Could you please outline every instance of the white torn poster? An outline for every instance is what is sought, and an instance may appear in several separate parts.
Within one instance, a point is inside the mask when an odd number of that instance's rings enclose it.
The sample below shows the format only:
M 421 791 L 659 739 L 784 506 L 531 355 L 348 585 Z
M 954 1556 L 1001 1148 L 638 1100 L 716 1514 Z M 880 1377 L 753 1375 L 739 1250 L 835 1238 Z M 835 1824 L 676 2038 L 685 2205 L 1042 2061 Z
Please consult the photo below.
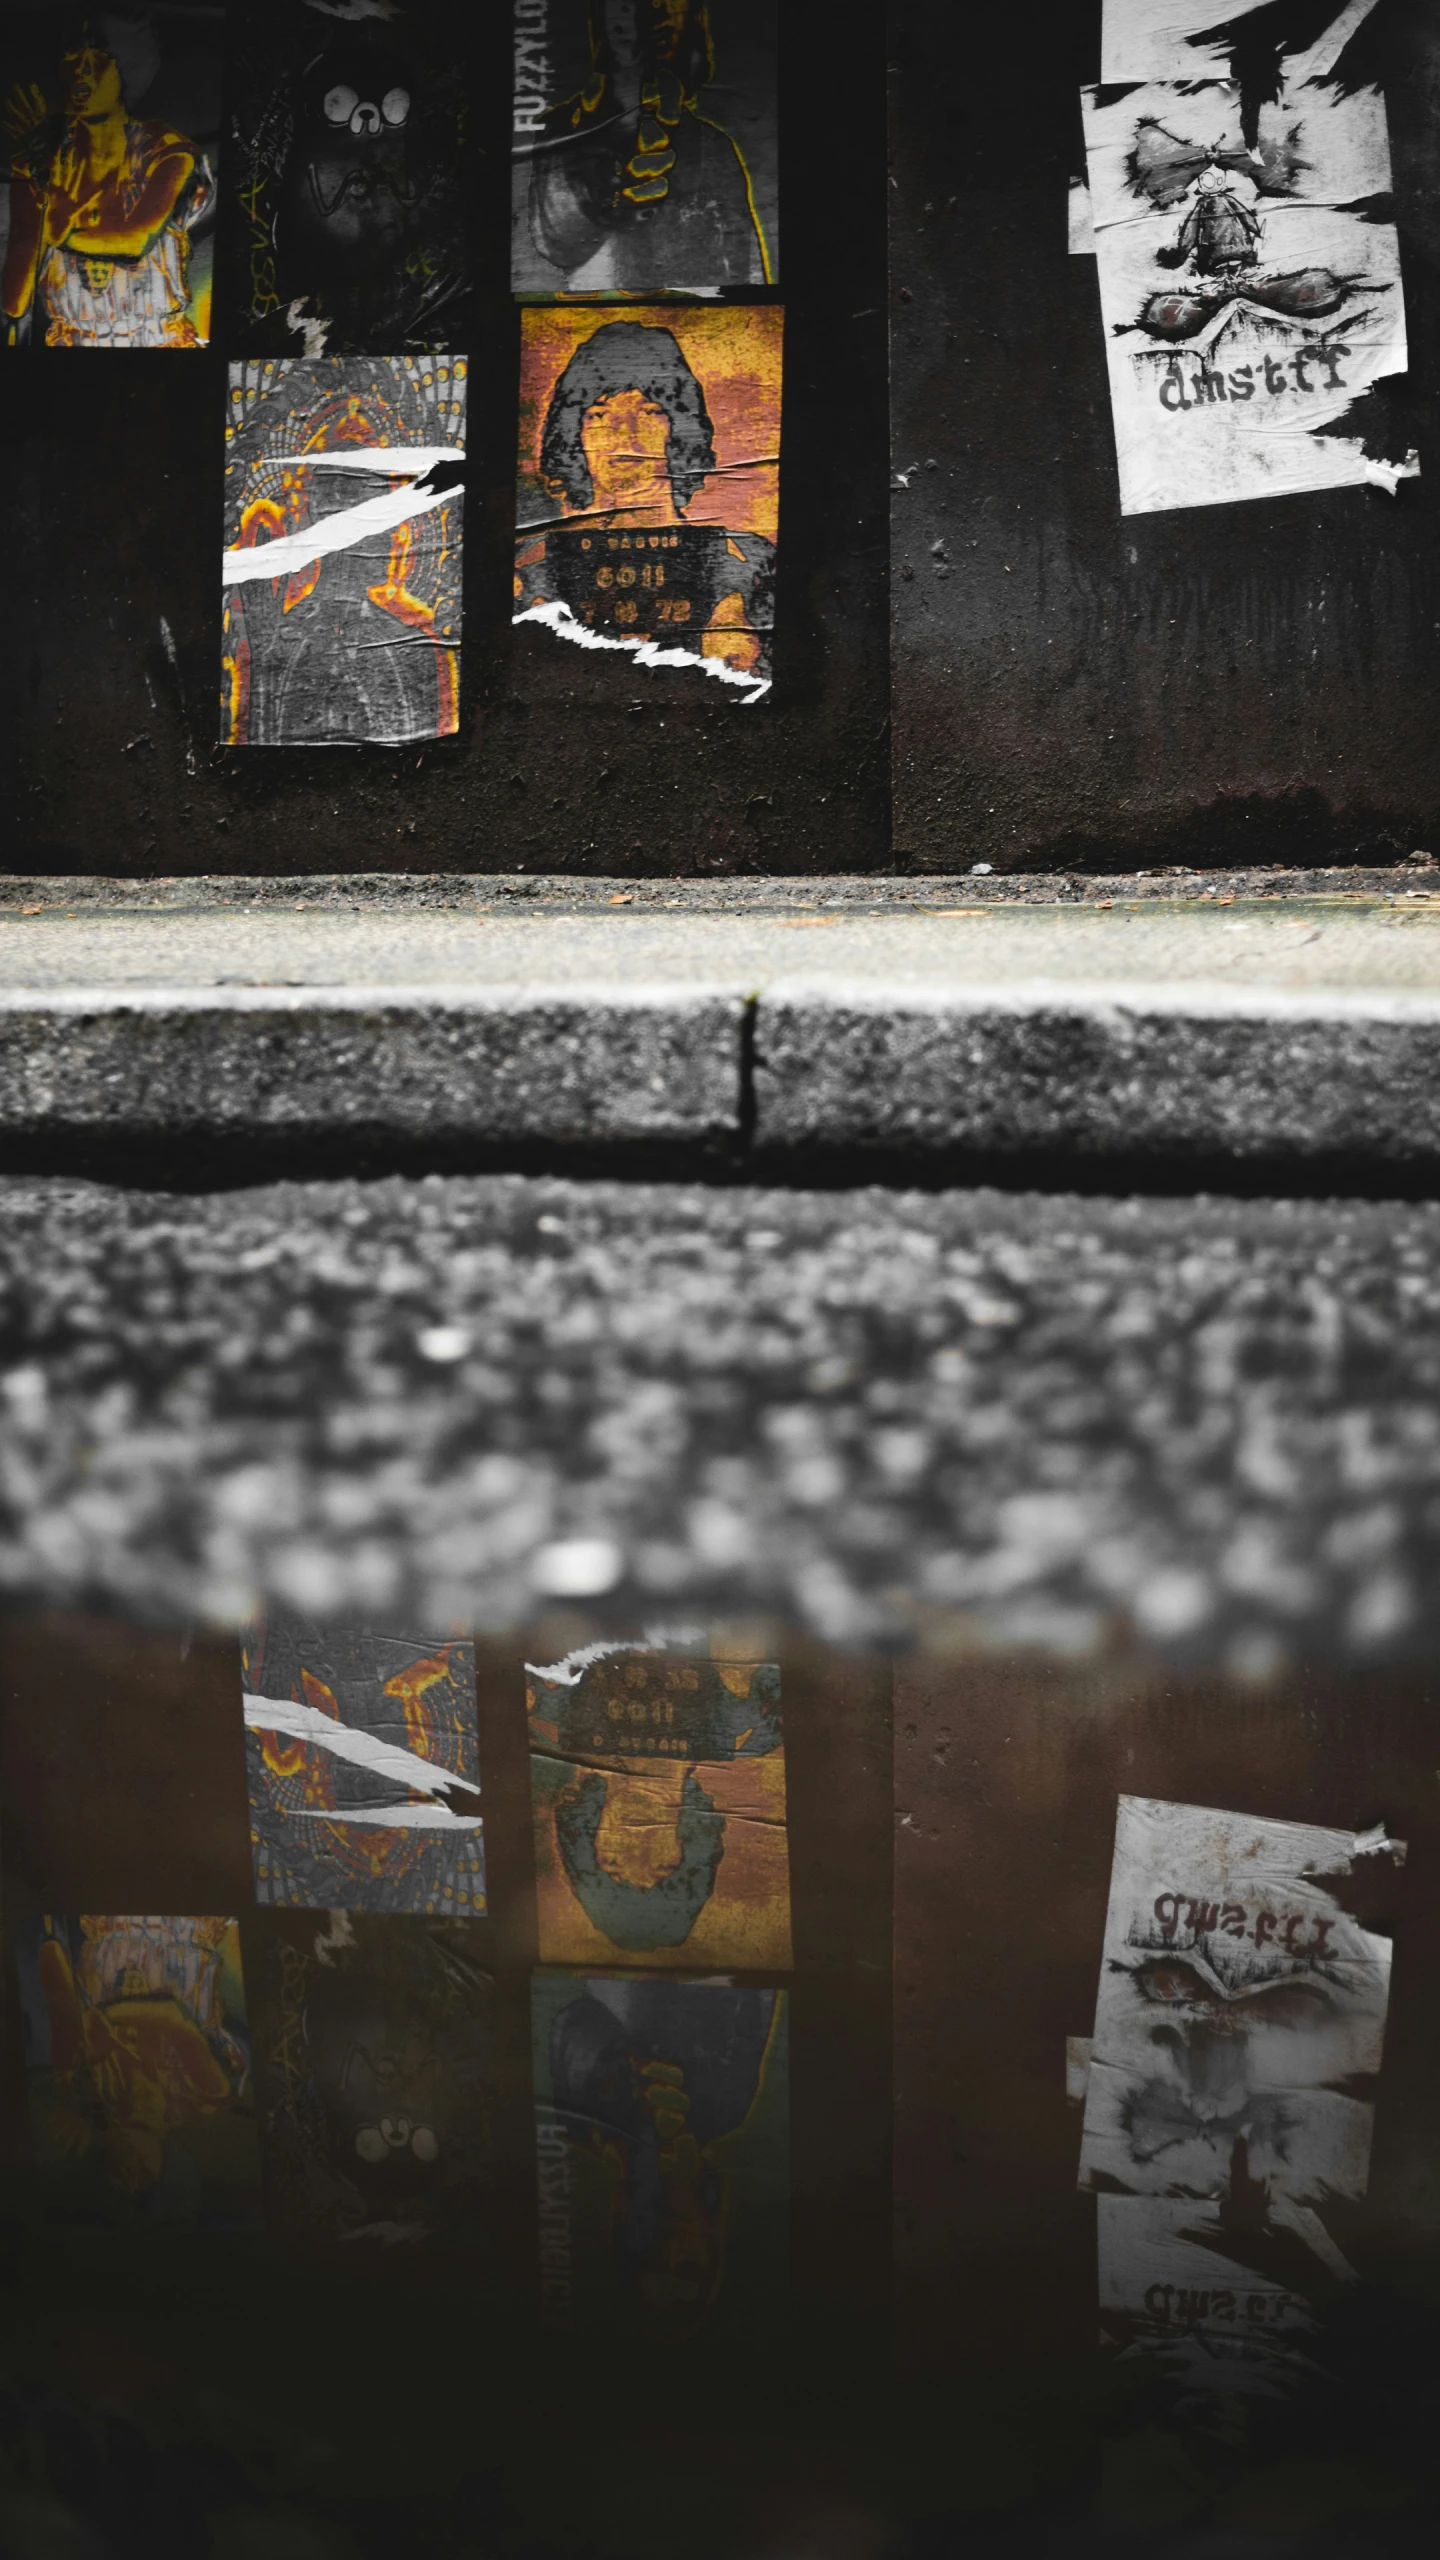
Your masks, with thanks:
M 1283 60 L 1275 99 L 1248 98 L 1233 79 L 1145 80 L 1120 95 L 1088 90 L 1082 100 L 1123 514 L 1127 515 L 1350 485 L 1393 487 L 1417 468 L 1414 456 L 1381 460 L 1367 454 L 1359 422 L 1347 432 L 1347 416 L 1367 389 L 1407 368 L 1406 334 L 1397 237 L 1388 209 L 1391 174 L 1385 107 L 1378 89 L 1301 76 L 1309 56 Z
M 1221 2400 L 1283 2395 L 1308 2368 L 1307 2349 L 1320 2324 L 1306 2292 L 1242 2262 L 1222 2224 L 1220 2207 L 1158 2198 L 1104 2195 L 1097 2208 L 1098 2305 L 1102 2338 L 1124 2356 L 1158 2359 L 1190 2392 Z
M 1367 2089 L 1381 2066 L 1392 1945 L 1358 1925 L 1330 1887 L 1360 1856 L 1404 1853 L 1380 1834 L 1359 1835 L 1134 1797 L 1120 1798 L 1081 2150 L 1079 2185 L 1113 2194 L 1255 2202 L 1271 2210 L 1363 2197 L 1368 2180 L 1374 2110 Z
M 1108 85 L 1146 79 L 1191 80 L 1223 75 L 1229 66 L 1232 44 L 1247 33 L 1244 22 L 1270 3 L 1265 0 L 1187 0 L 1103 0 L 1100 79 Z M 1376 0 L 1336 0 L 1336 16 L 1300 58 L 1310 67 L 1306 76 L 1320 76 L 1335 63 L 1345 44 L 1376 5 Z

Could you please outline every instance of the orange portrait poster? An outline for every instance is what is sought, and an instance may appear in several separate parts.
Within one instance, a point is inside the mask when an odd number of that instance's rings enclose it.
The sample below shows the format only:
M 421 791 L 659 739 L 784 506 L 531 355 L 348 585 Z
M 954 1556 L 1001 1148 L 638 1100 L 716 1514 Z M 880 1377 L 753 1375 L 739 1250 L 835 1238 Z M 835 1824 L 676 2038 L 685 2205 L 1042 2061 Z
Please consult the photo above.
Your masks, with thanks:
M 713 1658 L 699 1647 L 614 1646 L 526 1672 L 541 1962 L 640 1965 L 646 1970 L 787 1969 L 791 1961 L 788 1842 L 779 1674 L 776 1664 Z
M 763 699 L 771 680 L 779 493 L 783 312 L 779 305 L 706 307 L 630 304 L 619 307 L 532 307 L 523 311 L 514 615 L 595 652 L 624 652 L 646 665 L 690 666 L 727 684 L 747 703 Z

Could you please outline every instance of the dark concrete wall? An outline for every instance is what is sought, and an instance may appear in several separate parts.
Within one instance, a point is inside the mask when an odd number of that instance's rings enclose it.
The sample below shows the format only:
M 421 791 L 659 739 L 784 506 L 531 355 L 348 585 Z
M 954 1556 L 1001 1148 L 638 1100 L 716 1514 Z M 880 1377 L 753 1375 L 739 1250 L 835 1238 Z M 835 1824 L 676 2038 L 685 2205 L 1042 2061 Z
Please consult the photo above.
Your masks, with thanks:
M 454 9 L 473 89 L 475 324 L 472 332 L 461 734 L 427 749 L 216 750 L 226 301 L 218 283 L 215 344 L 203 355 L 26 352 L 3 357 L 0 450 L 6 601 L 0 644 L 0 750 L 15 820 L 2 861 L 11 869 L 124 875 L 345 869 L 615 871 L 657 874 L 879 867 L 889 858 L 886 705 L 884 98 L 881 13 L 788 0 L 781 9 L 782 287 L 787 334 L 777 672 L 772 697 L 753 711 L 709 685 L 608 663 L 609 699 L 597 704 L 595 662 L 540 632 L 510 630 L 519 324 L 509 294 L 510 11 Z
M 1440 21 L 1430 0 L 1381 0 L 1368 38 L 1388 99 L 1410 352 L 1409 382 L 1371 399 L 1390 435 L 1419 448 L 1423 477 L 1397 493 L 1351 490 L 1121 519 L 1095 262 L 1066 254 L 1065 186 L 1083 151 L 1076 91 L 1098 75 L 1100 0 L 1044 0 L 1025 10 L 956 9 L 950 0 L 910 0 L 892 13 L 892 386 L 894 462 L 911 480 L 893 495 L 896 868 L 1118 867 L 1123 863 L 1396 859 L 1440 835 L 1440 453 L 1433 430 L 1440 281 Z M 1297 0 L 1288 17 L 1302 30 L 1337 13 Z

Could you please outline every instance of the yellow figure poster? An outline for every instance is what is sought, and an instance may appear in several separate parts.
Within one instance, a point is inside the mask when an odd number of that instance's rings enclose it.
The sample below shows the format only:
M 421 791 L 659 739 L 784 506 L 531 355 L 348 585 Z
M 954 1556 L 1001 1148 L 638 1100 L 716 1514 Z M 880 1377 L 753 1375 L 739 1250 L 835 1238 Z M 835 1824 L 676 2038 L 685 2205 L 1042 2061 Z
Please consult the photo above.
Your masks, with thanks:
M 646 1970 L 784 1970 L 791 1964 L 788 1843 L 779 1669 L 774 1663 L 715 1659 L 702 1645 L 594 1647 L 527 1673 L 540 1952 L 543 1963 L 642 1965 Z

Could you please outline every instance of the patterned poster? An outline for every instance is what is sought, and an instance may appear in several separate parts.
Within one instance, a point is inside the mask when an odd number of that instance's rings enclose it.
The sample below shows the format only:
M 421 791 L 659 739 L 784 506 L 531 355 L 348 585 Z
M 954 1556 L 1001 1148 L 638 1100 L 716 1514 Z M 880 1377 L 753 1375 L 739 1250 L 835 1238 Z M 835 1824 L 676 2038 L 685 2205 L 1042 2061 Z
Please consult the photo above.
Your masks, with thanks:
M 514 0 L 513 287 L 521 295 L 707 293 L 769 285 L 779 276 L 776 120 L 776 14 L 773 0 Z
M 704 1651 L 639 1646 L 607 1649 L 527 1672 L 540 1954 L 543 1962 L 626 1963 L 669 1969 L 785 1969 L 791 1961 L 785 1770 L 778 1666 L 711 1659 Z
M 451 735 L 458 726 L 466 360 L 438 358 L 276 360 L 231 365 L 226 440 L 220 741 L 228 745 L 406 744 Z
M 407 7 L 338 5 L 336 0 L 271 0 L 240 15 L 227 85 L 234 216 L 230 225 L 232 342 L 255 352 L 298 355 L 397 354 L 450 348 L 466 326 L 469 290 L 463 163 L 469 112 L 466 83 L 457 58 L 457 14 L 441 0 L 407 0 Z
M 250 1953 L 251 2008 L 266 2218 L 277 2237 L 296 2247 L 376 2254 L 408 2266 L 420 2255 L 481 2243 L 486 2233 L 492 2097 L 492 1983 L 479 1962 L 475 1923 L 336 1913 L 317 1918 L 293 1916 L 255 1927 Z
M 704 1983 L 537 1973 L 531 1990 L 543 2322 L 548 2329 L 601 2332 L 607 2340 L 689 2338 L 707 2331 L 731 2329 L 752 2338 L 773 2335 L 787 2299 L 789 2231 L 788 2004 L 784 1991 Z
M 1079 2183 L 1115 2194 L 1222 2199 L 1258 2183 L 1270 2200 L 1310 2207 L 1365 2194 L 1389 1991 L 1391 1943 L 1359 1926 L 1330 1888 L 1361 1856 L 1398 1853 L 1382 1834 L 1356 1835 L 1200 1807 L 1121 1797 L 1086 2097 Z
M 1083 115 L 1123 514 L 1244 500 L 1345 485 L 1394 486 L 1419 467 L 1413 454 L 1390 456 L 1367 440 L 1363 395 L 1408 364 L 1398 239 L 1389 211 L 1391 172 L 1385 104 L 1378 88 L 1307 73 L 1307 63 L 1286 58 L 1267 93 L 1251 98 L 1239 80 L 1150 81 L 1121 91 L 1088 91 Z
M 596 652 L 623 651 L 645 666 L 691 667 L 736 689 L 736 699 L 752 704 L 769 692 L 778 527 L 783 311 L 775 305 L 697 309 L 637 305 L 618 316 L 583 307 L 528 308 L 523 312 L 514 620 L 545 625 L 566 640 Z
M 33 2156 L 45 2191 L 62 2218 L 79 2222 L 242 2227 L 257 2221 L 259 2159 L 237 1921 L 225 1917 L 47 1915 L 18 1922 L 15 1939 Z
M 165 5 L 91 13 L 51 4 L 0 10 L 0 141 L 8 183 L 1 190 L 4 337 L 10 346 L 198 349 L 209 342 L 220 131 L 220 61 L 224 14 L 218 7 Z
M 486 1909 L 484 1833 L 481 1813 L 474 1651 L 469 1641 L 366 1626 L 316 1627 L 292 1612 L 274 1611 L 251 1632 L 241 1650 L 243 1710 L 256 1896 L 260 1904 L 323 1910 L 424 1913 L 451 1918 L 477 1916 Z

